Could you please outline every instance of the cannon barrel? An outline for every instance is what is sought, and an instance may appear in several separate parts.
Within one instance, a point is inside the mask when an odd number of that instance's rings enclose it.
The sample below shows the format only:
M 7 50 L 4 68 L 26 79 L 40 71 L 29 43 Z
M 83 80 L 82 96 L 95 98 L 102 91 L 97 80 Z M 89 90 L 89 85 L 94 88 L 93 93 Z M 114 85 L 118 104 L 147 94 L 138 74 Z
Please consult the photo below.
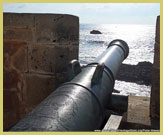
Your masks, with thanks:
M 107 105 L 111 99 L 113 89 L 116 75 L 121 64 L 124 59 L 128 56 L 129 50 L 127 43 L 122 40 L 117 40 L 112 41 L 108 46 L 106 50 L 93 62 L 89 64 L 81 69 L 78 61 L 73 60 L 69 65 L 69 76 L 71 80 L 68 82 L 63 84 L 53 92 L 44 100 L 31 112 L 23 119 L 19 121 L 16 125 L 11 128 L 10 131 L 92 131 L 100 129 L 103 122 L 104 116 L 104 110 L 106 109 Z

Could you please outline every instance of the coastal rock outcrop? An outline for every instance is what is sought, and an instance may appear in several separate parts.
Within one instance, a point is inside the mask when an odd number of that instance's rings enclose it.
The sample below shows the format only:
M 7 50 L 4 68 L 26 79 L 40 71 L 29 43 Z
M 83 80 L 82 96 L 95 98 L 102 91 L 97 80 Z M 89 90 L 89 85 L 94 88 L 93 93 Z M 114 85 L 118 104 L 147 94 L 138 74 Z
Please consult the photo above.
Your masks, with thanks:
M 136 65 L 122 64 L 122 65 L 120 69 L 116 79 L 119 80 L 129 82 L 133 82 L 139 84 L 147 85 L 151 85 L 152 79 L 152 66 L 153 64 L 149 62 L 143 61 L 145 62 L 140 62 Z
M 92 30 L 91 32 L 90 30 L 90 34 L 103 34 L 98 30 Z

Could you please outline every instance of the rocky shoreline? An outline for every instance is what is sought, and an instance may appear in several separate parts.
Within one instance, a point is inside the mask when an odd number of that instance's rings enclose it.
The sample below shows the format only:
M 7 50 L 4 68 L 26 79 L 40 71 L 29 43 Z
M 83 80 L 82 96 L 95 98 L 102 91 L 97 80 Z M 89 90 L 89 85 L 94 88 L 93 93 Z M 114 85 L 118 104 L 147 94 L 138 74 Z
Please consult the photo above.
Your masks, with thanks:
M 142 85 L 151 85 L 152 81 L 152 66 L 153 64 L 149 62 L 145 61 L 141 62 L 140 62 L 136 65 L 122 64 L 119 71 L 117 76 L 116 79 L 121 81 L 132 82 Z

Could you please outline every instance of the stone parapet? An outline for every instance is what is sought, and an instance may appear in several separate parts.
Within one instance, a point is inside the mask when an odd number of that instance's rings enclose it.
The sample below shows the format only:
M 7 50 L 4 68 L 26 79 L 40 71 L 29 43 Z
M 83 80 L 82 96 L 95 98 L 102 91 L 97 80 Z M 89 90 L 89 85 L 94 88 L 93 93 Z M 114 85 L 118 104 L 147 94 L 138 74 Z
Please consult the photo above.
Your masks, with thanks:
M 156 28 L 156 35 L 155 39 L 154 56 L 154 60 L 152 76 L 152 83 L 151 94 L 150 107 L 150 111 L 151 119 L 156 119 L 154 120 L 158 119 L 157 123 L 154 123 L 158 125 L 159 125 L 160 113 L 160 16 L 157 17 Z M 155 128 L 160 128 L 158 127 L 157 127 Z
M 74 59 L 78 59 L 79 39 L 79 18 L 75 16 L 71 15 L 59 14 L 39 14 L 17 13 L 3 13 L 3 59 L 4 63 L 3 64 L 3 87 L 4 103 L 3 101 L 4 109 L 4 116 L 3 120 L 4 126 L 4 130 L 8 128 L 14 124 L 23 117 L 44 99 L 62 83 L 67 81 L 67 66 L 70 60 Z

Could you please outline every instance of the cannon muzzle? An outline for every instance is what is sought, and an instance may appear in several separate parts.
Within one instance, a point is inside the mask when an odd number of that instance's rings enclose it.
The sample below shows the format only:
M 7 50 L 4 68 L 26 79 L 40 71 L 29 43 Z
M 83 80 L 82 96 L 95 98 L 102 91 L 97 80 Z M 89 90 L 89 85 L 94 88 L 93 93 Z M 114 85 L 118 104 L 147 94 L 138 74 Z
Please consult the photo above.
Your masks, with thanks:
M 128 56 L 129 50 L 127 43 L 122 40 L 113 40 L 108 46 L 106 50 L 99 57 L 95 59 L 95 61 L 89 64 L 81 69 L 79 62 L 75 60 L 71 61 L 68 67 L 70 81 L 63 84 L 52 93 L 44 100 L 31 112 L 23 119 L 18 122 L 14 127 L 12 127 L 10 131 L 92 131 L 100 129 L 104 119 L 104 111 L 109 103 L 111 99 L 112 94 L 116 75 L 121 65 L 123 60 Z

